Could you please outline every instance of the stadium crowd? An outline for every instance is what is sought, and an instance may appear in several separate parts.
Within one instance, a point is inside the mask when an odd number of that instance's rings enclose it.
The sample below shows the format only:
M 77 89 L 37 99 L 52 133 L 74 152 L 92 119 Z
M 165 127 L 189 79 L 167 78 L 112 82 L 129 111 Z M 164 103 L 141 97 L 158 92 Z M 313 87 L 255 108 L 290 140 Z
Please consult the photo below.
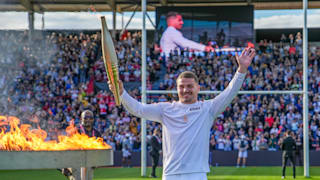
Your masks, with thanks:
M 76 34 L 53 32 L 44 34 L 29 42 L 26 32 L 1 32 L 6 35 L 0 36 L 0 65 L 2 70 L 0 74 L 0 88 L 1 100 L 0 113 L 17 116 L 24 123 L 32 124 L 35 128 L 40 127 L 48 132 L 47 140 L 57 139 L 59 135 L 65 134 L 65 128 L 73 121 L 78 125 L 81 112 L 86 109 L 92 110 L 95 115 L 95 127 L 103 136 L 104 140 L 116 150 L 140 151 L 140 119 L 132 116 L 121 107 L 116 107 L 112 94 L 107 90 L 100 89 L 95 86 L 96 81 L 105 83 L 107 79 L 101 54 L 100 33 L 80 33 Z M 290 94 L 284 95 L 249 95 L 238 95 L 233 102 L 217 119 L 212 127 L 210 145 L 210 149 L 229 151 L 238 149 L 240 141 L 244 137 L 249 143 L 249 149 L 256 151 L 261 150 L 278 150 L 284 132 L 289 129 L 293 131 L 298 142 L 302 142 L 302 96 Z M 181 50 L 181 54 L 173 53 L 167 58 L 161 56 L 153 45 L 149 45 L 147 55 L 148 77 L 148 89 L 152 88 L 153 84 L 159 83 L 159 90 L 170 90 L 175 89 L 175 80 L 180 72 L 187 70 L 195 71 L 199 78 L 200 90 L 221 90 L 225 89 L 237 68 L 235 57 L 233 53 L 204 53 L 200 55 Z M 291 35 L 287 38 L 282 35 L 280 43 L 274 43 L 266 40 L 259 42 L 256 46 L 257 54 L 252 65 L 249 69 L 242 90 L 302 90 L 302 47 L 301 33 L 295 36 Z M 310 46 L 309 57 L 309 96 L 310 148 L 314 150 L 320 150 L 320 76 L 319 72 L 320 64 L 320 48 L 316 46 Z M 139 82 L 141 74 L 140 62 L 141 58 L 141 32 L 133 32 L 127 34 L 124 39 L 116 41 L 115 45 L 119 60 L 119 72 L 121 79 L 125 82 Z M 149 96 L 149 102 L 171 101 L 178 98 L 175 94 Z M 150 138 L 154 129 L 161 129 L 161 125 L 154 122 L 147 122 L 148 138 Z M 139 89 L 132 89 L 128 92 L 137 99 L 141 98 Z M 203 100 L 214 97 L 214 94 L 199 96 Z M 161 78 L 155 75 L 161 71 L 165 71 L 165 76 Z

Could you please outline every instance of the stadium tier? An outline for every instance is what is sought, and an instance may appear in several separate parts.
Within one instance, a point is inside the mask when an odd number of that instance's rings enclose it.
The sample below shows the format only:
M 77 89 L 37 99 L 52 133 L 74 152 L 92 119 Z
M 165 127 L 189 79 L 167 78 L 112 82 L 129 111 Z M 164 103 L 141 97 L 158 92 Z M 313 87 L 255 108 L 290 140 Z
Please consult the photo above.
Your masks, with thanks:
M 127 146 L 133 151 L 140 151 L 140 119 L 132 116 L 121 107 L 116 107 L 112 94 L 106 87 L 107 78 L 101 56 L 100 32 L 88 34 L 82 33 L 45 32 L 42 36 L 36 37 L 30 45 L 28 41 L 28 33 L 15 31 L 2 31 L 0 38 L 0 64 L 1 68 L 0 77 L 0 92 L 1 96 L 0 113 L 19 117 L 23 123 L 31 124 L 35 128 L 40 127 L 48 132 L 47 140 L 54 140 L 59 135 L 65 133 L 65 129 L 72 119 L 79 125 L 80 112 L 85 109 L 91 109 L 95 115 L 95 128 L 99 130 L 106 142 L 112 146 L 114 150 L 121 151 L 123 147 Z M 210 145 L 211 150 L 231 151 L 237 149 L 241 136 L 245 136 L 249 142 L 249 149 L 256 151 L 263 150 L 277 151 L 285 130 L 291 130 L 295 133 L 295 137 L 298 141 L 302 141 L 302 95 L 238 95 L 231 105 L 220 115 L 212 127 Z M 198 75 L 201 90 L 221 90 L 225 89 L 237 68 L 234 53 L 229 52 L 221 53 L 217 52 L 201 53 L 185 51 L 174 52 L 168 57 L 162 56 L 156 44 L 148 44 L 147 56 L 148 89 L 171 90 L 175 88 L 176 84 L 175 80 L 180 72 L 187 70 L 193 71 Z M 257 53 L 241 90 L 302 90 L 302 42 L 301 35 L 295 34 L 288 37 L 279 37 L 279 42 L 263 41 L 255 44 Z M 139 88 L 141 73 L 141 31 L 127 33 L 125 37 L 115 43 L 117 53 L 119 60 L 119 69 L 120 77 L 133 97 L 140 98 Z M 320 77 L 319 72 L 320 62 L 320 47 L 311 45 L 309 53 L 309 91 L 310 149 L 315 150 L 320 150 L 319 142 L 320 132 Z M 173 101 L 178 99 L 174 93 L 165 95 L 151 95 L 147 97 L 149 102 Z M 161 129 L 160 124 L 153 122 L 147 122 L 148 139 L 154 129 Z M 214 95 L 200 95 L 202 100 L 214 97 Z

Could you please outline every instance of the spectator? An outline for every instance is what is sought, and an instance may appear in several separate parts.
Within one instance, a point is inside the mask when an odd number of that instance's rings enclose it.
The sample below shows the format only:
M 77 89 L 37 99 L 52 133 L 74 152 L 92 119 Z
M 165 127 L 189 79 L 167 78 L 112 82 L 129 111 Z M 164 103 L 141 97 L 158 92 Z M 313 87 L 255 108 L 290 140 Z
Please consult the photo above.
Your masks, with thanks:
M 217 147 L 218 145 L 217 149 L 220 150 L 224 150 L 225 146 L 225 140 L 223 135 L 221 134 L 218 139 L 217 142 Z
M 209 165 L 212 166 L 213 165 L 212 162 L 213 158 L 213 154 L 212 151 L 216 149 L 216 143 L 215 138 L 212 134 L 210 141 L 209 148 L 210 148 L 209 157 Z
M 131 152 L 126 143 L 122 149 L 122 167 L 131 167 Z
M 248 152 L 247 151 L 249 146 L 248 145 L 248 141 L 247 141 L 245 136 L 243 134 L 241 137 L 241 140 L 239 144 L 239 149 L 238 147 L 239 151 L 238 153 L 237 166 L 235 167 L 239 168 L 240 167 L 241 159 L 242 157 L 242 167 L 244 168 L 246 165 L 246 160 L 248 156 Z
M 233 141 L 233 150 L 239 150 L 239 147 L 241 140 L 238 136 L 239 135 L 235 135 L 235 138 L 234 136 L 232 143 Z
M 258 140 L 258 144 L 259 150 L 267 150 L 268 148 L 268 142 L 266 138 L 265 138 L 263 134 L 259 137 L 261 138 Z
M 150 141 L 151 148 L 150 155 L 152 159 L 152 171 L 150 177 L 154 178 L 158 177 L 156 175 L 156 168 L 158 165 L 159 160 L 160 156 L 161 146 L 160 132 L 157 128 L 154 132 L 152 137 Z
M 299 162 L 298 165 L 301 166 L 303 165 L 302 156 L 303 145 L 301 140 L 302 139 L 296 136 L 296 147 L 295 156 L 295 160 L 297 163 L 296 159 L 298 159 Z
M 275 138 L 275 134 L 271 134 L 270 136 L 269 143 L 268 142 L 269 146 L 268 150 L 271 151 L 276 151 L 278 147 L 277 148 L 278 141 L 276 137 Z
M 0 75 L 1 112 L 19 117 L 23 123 L 30 123 L 34 129 L 39 125 L 43 129 L 48 129 L 47 140 L 55 140 L 59 134 L 63 134 L 64 128 L 73 119 L 78 127 L 80 123 L 80 114 L 86 108 L 92 110 L 94 114 L 99 115 L 94 117 L 96 123 L 94 127 L 103 135 L 105 141 L 115 144 L 115 149 L 121 151 L 123 142 L 128 131 L 129 146 L 134 150 L 140 150 L 140 133 L 141 129 L 140 120 L 135 119 L 122 109 L 114 106 L 114 100 L 111 92 L 105 90 L 100 91 L 98 86 L 94 86 L 98 94 L 88 92 L 89 83 L 93 76 L 95 82 L 104 82 L 107 78 L 102 60 L 98 52 L 101 47 L 100 42 L 101 36 L 99 32 L 91 34 L 75 33 L 71 36 L 67 32 L 57 33 L 49 33 L 29 44 L 26 32 L 1 31 L 0 41 L 8 43 L 0 43 L 0 65 L 2 70 Z M 261 138 L 261 133 L 269 132 L 270 138 L 266 137 L 268 150 L 271 134 L 280 141 L 280 137 L 287 130 L 293 130 L 298 137 L 302 137 L 302 96 L 294 95 L 238 95 L 232 105 L 219 117 L 210 134 L 214 139 L 212 148 L 219 149 L 219 136 L 229 137 L 234 150 L 237 142 L 236 136 L 246 135 L 250 144 L 249 149 L 259 150 L 257 143 Z M 262 41 L 255 58 L 247 75 L 247 79 L 242 85 L 242 90 L 279 90 L 302 89 L 302 56 L 299 52 L 301 33 L 297 33 L 296 37 L 292 36 L 279 44 L 268 41 Z M 147 79 L 151 78 L 151 69 L 156 77 L 159 72 L 165 72 L 164 78 L 148 82 L 155 88 L 159 82 L 159 89 L 166 90 L 173 90 L 178 73 L 184 70 L 193 70 L 199 77 L 202 90 L 220 90 L 226 87 L 228 79 L 235 70 L 234 55 L 230 54 L 207 53 L 206 55 L 200 56 L 187 52 L 183 54 L 174 55 L 166 59 L 166 68 L 160 62 L 161 57 L 150 50 L 147 54 L 147 63 L 149 75 Z M 128 32 L 125 39 L 115 43 L 116 51 L 119 57 L 119 74 L 122 80 L 134 83 L 138 80 L 134 73 L 140 66 L 141 53 L 140 44 L 141 32 Z M 309 78 L 310 94 L 310 139 L 313 138 L 315 145 L 320 136 L 319 123 L 320 116 L 319 75 L 319 67 L 320 48 L 311 44 L 310 48 L 308 72 Z M 176 95 L 152 95 L 147 98 L 155 102 L 175 100 Z M 128 92 L 139 100 L 140 96 L 139 89 L 132 89 Z M 160 129 L 160 125 L 147 122 L 148 130 Z M 214 95 L 201 95 L 200 98 L 205 100 L 214 97 Z M 296 50 L 296 53 L 289 53 L 290 45 L 289 40 Z M 269 112 L 273 118 L 273 124 L 268 123 Z M 40 121 L 34 121 L 36 116 Z M 226 149 L 223 142 L 223 146 L 222 150 Z
M 224 151 L 231 151 L 232 149 L 232 143 L 230 139 L 230 136 L 226 136 L 226 138 L 224 144 L 225 144 L 224 147 Z
M 259 151 L 258 141 L 256 136 L 255 136 L 251 143 L 252 150 L 255 151 Z

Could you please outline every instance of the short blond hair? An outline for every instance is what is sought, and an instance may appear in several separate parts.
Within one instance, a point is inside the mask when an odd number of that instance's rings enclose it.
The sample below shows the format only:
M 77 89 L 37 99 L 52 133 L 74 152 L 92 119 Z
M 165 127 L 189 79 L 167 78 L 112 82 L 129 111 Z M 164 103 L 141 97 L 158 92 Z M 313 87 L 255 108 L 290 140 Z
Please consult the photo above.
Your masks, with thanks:
M 180 79 L 185 78 L 189 78 L 194 79 L 197 84 L 199 81 L 199 80 L 195 73 L 194 73 L 190 71 L 185 71 L 181 73 L 178 77 L 176 81 L 178 81 Z

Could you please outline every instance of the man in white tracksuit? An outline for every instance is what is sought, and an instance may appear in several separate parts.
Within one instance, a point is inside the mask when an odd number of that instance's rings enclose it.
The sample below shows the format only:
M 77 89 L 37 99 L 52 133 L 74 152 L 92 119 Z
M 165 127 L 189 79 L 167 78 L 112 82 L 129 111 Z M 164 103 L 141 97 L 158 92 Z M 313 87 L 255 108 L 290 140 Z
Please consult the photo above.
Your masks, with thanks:
M 166 56 L 169 56 L 172 52 L 178 48 L 187 48 L 191 50 L 206 51 L 213 51 L 214 49 L 210 46 L 206 46 L 185 38 L 181 32 L 178 30 L 181 30 L 184 23 L 181 14 L 180 14 L 176 12 L 169 12 L 167 15 L 166 19 L 167 23 L 167 28 L 162 35 L 162 37 L 160 41 L 160 46 L 163 52 Z
M 207 180 L 206 173 L 210 171 L 208 162 L 209 156 L 209 147 L 210 131 L 215 119 L 231 102 L 239 90 L 245 78 L 247 69 L 255 55 L 255 50 L 251 48 L 246 48 L 239 57 L 236 58 L 239 65 L 237 72 L 226 89 L 213 99 L 204 101 L 197 101 L 200 88 L 197 76 L 193 73 L 189 71 L 181 73 L 177 79 L 177 88 L 179 101 L 171 102 L 165 102 L 150 104 L 142 104 L 128 94 L 123 88 L 123 83 L 119 81 L 122 105 L 131 113 L 136 116 L 161 123 L 163 131 L 163 180 Z M 115 88 L 109 83 L 110 90 Z

